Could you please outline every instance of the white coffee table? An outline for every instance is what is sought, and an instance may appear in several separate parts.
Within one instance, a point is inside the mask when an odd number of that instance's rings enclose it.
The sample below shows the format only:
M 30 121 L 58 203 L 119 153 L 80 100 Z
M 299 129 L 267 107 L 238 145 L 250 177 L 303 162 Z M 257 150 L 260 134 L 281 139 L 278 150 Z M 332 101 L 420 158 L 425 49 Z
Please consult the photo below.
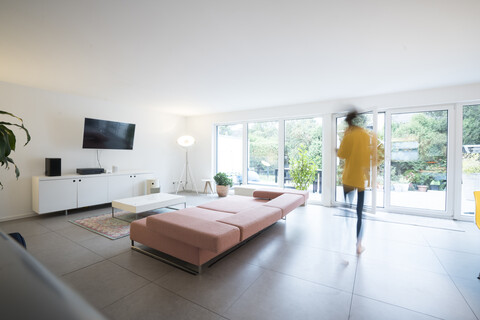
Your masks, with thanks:
M 114 210 L 119 209 L 138 214 L 139 213 L 180 204 L 184 203 L 184 208 L 186 208 L 186 197 L 184 196 L 165 193 L 156 193 L 152 194 L 121 199 L 112 201 L 112 217 L 114 217 Z

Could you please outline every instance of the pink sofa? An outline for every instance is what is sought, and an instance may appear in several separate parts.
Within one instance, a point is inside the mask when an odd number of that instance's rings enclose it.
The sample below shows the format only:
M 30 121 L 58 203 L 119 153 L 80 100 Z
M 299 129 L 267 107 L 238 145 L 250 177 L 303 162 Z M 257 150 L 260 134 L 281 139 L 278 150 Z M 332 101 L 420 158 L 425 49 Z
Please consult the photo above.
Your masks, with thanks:
M 194 207 L 171 212 L 154 215 L 132 222 L 130 228 L 130 238 L 132 242 L 132 249 L 152 255 L 161 260 L 193 273 L 200 273 L 202 265 L 209 265 L 255 235 L 280 219 L 285 219 L 286 215 L 299 206 L 305 204 L 308 198 L 308 192 L 295 190 L 281 189 L 260 189 L 253 192 L 253 197 L 241 196 L 231 196 Z M 135 246 L 135 241 L 160 252 L 153 253 Z

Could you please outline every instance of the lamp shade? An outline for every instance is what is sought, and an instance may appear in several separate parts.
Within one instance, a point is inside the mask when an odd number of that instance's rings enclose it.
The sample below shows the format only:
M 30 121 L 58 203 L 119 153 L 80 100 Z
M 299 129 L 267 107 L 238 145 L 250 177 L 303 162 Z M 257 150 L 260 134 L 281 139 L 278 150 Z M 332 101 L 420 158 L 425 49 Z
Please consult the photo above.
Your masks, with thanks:
M 187 135 L 183 136 L 182 136 L 177 139 L 177 142 L 180 146 L 184 147 L 188 147 L 194 144 L 195 143 L 195 139 L 191 136 Z

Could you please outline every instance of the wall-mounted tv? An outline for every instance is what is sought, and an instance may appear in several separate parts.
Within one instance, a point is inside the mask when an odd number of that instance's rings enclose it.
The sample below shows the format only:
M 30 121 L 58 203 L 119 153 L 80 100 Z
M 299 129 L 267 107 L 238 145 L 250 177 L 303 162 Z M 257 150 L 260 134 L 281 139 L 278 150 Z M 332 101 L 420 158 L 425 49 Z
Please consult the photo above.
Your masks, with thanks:
M 135 124 L 110 121 L 90 118 L 85 118 L 84 127 L 83 144 L 83 148 L 92 149 L 115 149 L 132 150 L 133 146 L 135 129 Z

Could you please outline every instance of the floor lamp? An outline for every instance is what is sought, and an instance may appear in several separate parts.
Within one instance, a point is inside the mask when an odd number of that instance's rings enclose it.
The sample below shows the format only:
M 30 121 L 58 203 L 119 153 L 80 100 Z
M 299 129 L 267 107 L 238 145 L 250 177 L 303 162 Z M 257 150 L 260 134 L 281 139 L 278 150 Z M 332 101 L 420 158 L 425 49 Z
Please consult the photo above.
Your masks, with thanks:
M 179 188 L 181 184 L 183 185 L 183 189 L 184 191 L 188 183 L 189 177 L 190 177 L 191 182 L 193 185 L 197 194 L 198 194 L 198 190 L 194 181 L 194 180 L 191 168 L 189 165 L 188 158 L 188 148 L 192 146 L 195 142 L 195 139 L 191 136 L 186 135 L 188 136 L 182 136 L 177 139 L 177 143 L 186 150 L 186 160 L 179 181 L 177 185 L 176 193 L 178 193 Z M 184 174 L 185 176 L 185 180 L 183 180 Z

